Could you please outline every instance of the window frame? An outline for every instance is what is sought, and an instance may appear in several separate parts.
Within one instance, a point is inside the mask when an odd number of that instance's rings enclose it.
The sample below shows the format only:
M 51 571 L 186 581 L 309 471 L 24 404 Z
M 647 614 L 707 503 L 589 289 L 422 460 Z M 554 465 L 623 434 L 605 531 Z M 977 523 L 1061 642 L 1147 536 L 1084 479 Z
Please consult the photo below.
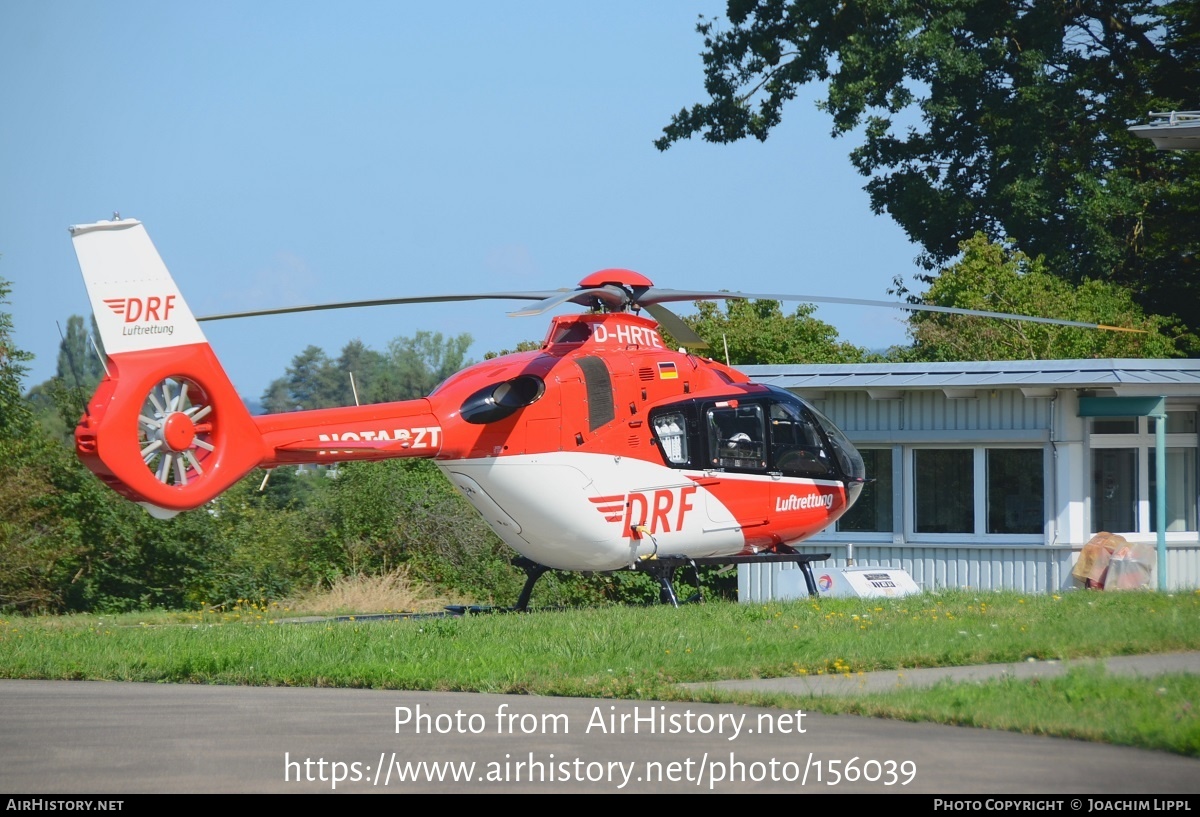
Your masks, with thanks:
M 1152 418 L 1142 416 L 1128 419 L 1135 420 L 1136 432 L 1115 434 L 1094 431 L 1094 419 L 1085 426 L 1087 435 L 1087 490 L 1084 517 L 1088 526 L 1093 528 L 1096 497 L 1093 486 L 1095 462 L 1094 451 L 1108 449 L 1132 449 L 1135 453 L 1134 468 L 1137 473 L 1135 500 L 1135 531 L 1109 531 L 1135 541 L 1154 541 L 1157 535 L 1153 528 L 1151 492 L 1150 455 L 1156 448 L 1156 433 L 1150 430 Z M 1200 429 L 1196 432 L 1165 433 L 1165 447 L 1169 453 L 1171 449 L 1191 449 L 1196 451 L 1197 473 L 1193 474 L 1193 484 L 1200 485 Z M 1165 541 L 1194 541 L 1199 531 L 1194 529 L 1181 531 L 1166 531 Z M 1197 413 L 1198 409 L 1196 405 L 1174 405 L 1167 408 L 1168 421 L 1171 414 Z M 1200 495 L 1195 500 L 1197 504 L 1197 528 L 1200 528 Z
M 892 531 L 857 532 L 837 530 L 835 525 L 817 535 L 821 541 L 863 544 L 931 545 L 982 546 L 1042 545 L 1049 543 L 1054 519 L 1052 506 L 1052 451 L 1049 443 L 1019 442 L 1008 443 L 982 442 L 947 442 L 890 444 L 854 443 L 857 450 L 888 449 L 892 451 L 893 516 Z M 970 450 L 972 455 L 974 530 L 966 533 L 918 533 L 915 529 L 916 506 L 915 451 L 936 450 Z M 987 454 L 988 450 L 1036 450 L 1042 453 L 1042 530 L 1038 533 L 987 533 Z
M 913 444 L 904 446 L 904 474 L 908 479 L 903 487 L 904 533 L 905 542 L 931 544 L 991 545 L 1042 544 L 1048 542 L 1048 531 L 1052 520 L 1049 489 L 1052 477 L 1047 445 L 982 443 L 964 444 Z M 915 463 L 917 450 L 951 449 L 972 451 L 973 503 L 973 531 L 956 533 L 916 532 L 916 478 Z M 1042 454 L 1042 530 L 1038 533 L 987 533 L 988 509 L 987 454 L 988 450 L 1039 450 Z

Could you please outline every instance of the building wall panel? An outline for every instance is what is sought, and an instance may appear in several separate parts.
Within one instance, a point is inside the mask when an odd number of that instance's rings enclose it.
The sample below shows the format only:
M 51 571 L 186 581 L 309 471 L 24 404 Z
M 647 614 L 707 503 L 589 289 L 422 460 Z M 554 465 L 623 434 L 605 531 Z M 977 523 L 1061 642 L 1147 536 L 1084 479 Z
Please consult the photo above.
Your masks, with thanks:
M 854 564 L 861 566 L 879 566 L 906 570 L 919 587 L 928 592 L 946 589 L 976 588 L 982 591 L 1000 590 L 1033 593 L 1050 593 L 1078 587 L 1070 573 L 1079 553 L 1078 549 L 1040 546 L 1024 547 L 885 546 L 855 545 Z M 786 581 L 779 581 L 781 571 L 797 570 L 792 564 L 739 565 L 739 596 L 743 602 L 753 603 L 781 599 L 779 588 L 799 587 L 801 596 L 805 595 L 803 582 L 796 576 L 785 577 Z M 1200 543 L 1168 548 L 1168 590 L 1200 589 Z M 843 548 L 830 559 L 812 566 L 818 578 L 823 570 L 848 566 Z

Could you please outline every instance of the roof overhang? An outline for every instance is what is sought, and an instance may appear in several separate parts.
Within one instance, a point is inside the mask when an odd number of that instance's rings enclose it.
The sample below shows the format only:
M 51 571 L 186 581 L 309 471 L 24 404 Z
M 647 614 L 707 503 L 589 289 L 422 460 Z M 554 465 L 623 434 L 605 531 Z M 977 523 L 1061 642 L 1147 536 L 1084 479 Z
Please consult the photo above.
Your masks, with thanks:
M 1200 150 L 1200 111 L 1177 111 L 1171 112 L 1150 114 L 1152 120 L 1151 124 L 1128 127 L 1128 130 L 1136 136 L 1151 140 L 1159 150 Z
M 1162 395 L 1177 397 L 1200 397 L 1200 360 L 1092 359 L 1077 360 L 878 364 L 761 365 L 738 367 L 755 381 L 811 395 L 853 390 L 866 392 L 874 399 L 898 399 L 904 392 L 938 390 L 950 397 L 962 398 L 997 389 L 1017 389 L 1027 398 L 1047 398 L 1062 390 L 1085 391 L 1099 395 L 1124 396 Z

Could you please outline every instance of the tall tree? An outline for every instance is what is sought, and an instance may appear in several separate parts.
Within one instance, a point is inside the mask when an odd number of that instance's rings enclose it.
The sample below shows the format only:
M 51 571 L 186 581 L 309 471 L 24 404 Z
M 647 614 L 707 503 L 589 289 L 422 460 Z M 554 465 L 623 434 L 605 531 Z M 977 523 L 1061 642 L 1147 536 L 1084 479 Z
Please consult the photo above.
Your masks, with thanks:
M 1180 329 L 1177 322 L 1158 316 L 1146 316 L 1126 289 L 1110 282 L 1086 281 L 1078 287 L 1048 273 L 1041 258 L 1031 258 L 1009 246 L 991 243 L 981 234 L 963 243 L 961 260 L 941 272 L 918 301 L 928 304 L 1097 323 L 1139 331 L 1114 331 L 930 312 L 913 313 L 908 322 L 913 346 L 894 350 L 894 359 L 924 361 L 1101 358 L 1165 358 L 1179 355 L 1174 339 Z
M 10 283 L 0 277 L 0 439 L 18 436 L 27 431 L 32 421 L 32 413 L 22 394 L 22 381 L 27 370 L 26 363 L 32 359 L 32 355 L 16 347 L 12 339 L 13 327 L 11 315 L 1 307 L 9 303 Z
M 294 357 L 284 376 L 269 385 L 262 398 L 264 408 L 270 413 L 299 410 L 326 408 L 350 404 L 343 398 L 350 391 L 348 382 L 343 390 L 338 369 L 319 346 L 311 345 Z
M 83 389 L 90 395 L 104 375 L 104 368 L 99 355 L 102 351 L 100 336 L 93 315 L 90 333 L 85 324 L 84 318 L 78 315 L 73 315 L 68 318 L 66 330 L 60 343 L 56 371 L 56 378 Z M 96 342 L 96 349 L 91 345 Z
M 372 393 L 370 386 L 375 380 L 380 368 L 386 364 L 384 356 L 368 347 L 358 338 L 346 344 L 336 362 L 336 366 L 342 376 L 339 380 L 343 389 L 343 399 L 340 404 L 381 402 Z
M 697 313 L 682 318 L 710 345 L 706 353 L 719 360 L 728 359 L 732 365 L 803 363 L 861 362 L 867 354 L 863 349 L 839 340 L 836 328 L 811 316 L 816 308 L 810 304 L 801 304 L 793 313 L 785 315 L 778 300 L 726 300 L 724 310 L 712 301 L 696 301 Z M 676 344 L 667 336 L 668 345 Z
M 471 336 L 464 333 L 447 339 L 439 332 L 418 331 L 413 337 L 399 337 L 389 343 L 389 363 L 396 373 L 396 389 L 384 399 L 397 400 L 410 399 L 427 395 L 443 380 L 467 365 L 466 352 L 472 342 Z
M 1162 153 L 1126 130 L 1153 111 L 1200 105 L 1200 62 L 1197 58 L 1200 5 L 1194 0 L 845 0 L 836 4 L 801 0 L 728 0 L 728 23 L 700 20 L 708 101 L 677 113 L 656 144 L 661 149 L 696 134 L 722 144 L 750 136 L 763 140 L 781 122 L 784 107 L 806 83 L 827 83 L 821 107 L 832 116 L 834 136 L 860 132 L 863 143 L 851 151 L 851 161 L 865 176 L 873 210 L 890 214 L 924 250 L 928 269 L 956 257 L 960 242 L 980 231 L 993 240 L 1014 239 L 1027 254 L 1045 256 L 1047 268 L 1069 281 L 1111 280 L 1129 287 L 1146 310 L 1180 316 L 1192 328 L 1200 327 L 1200 280 L 1193 261 L 1200 246 L 1200 154 Z
M 386 355 L 372 350 L 358 340 L 349 342 L 336 360 L 331 360 L 320 347 L 310 346 L 294 358 L 283 377 L 272 382 L 262 396 L 263 407 L 270 413 L 316 408 L 353 405 L 356 401 L 349 376 L 353 374 L 358 403 L 365 404 L 404 400 L 427 395 L 437 384 L 467 364 L 466 351 L 473 340 L 467 333 L 446 339 L 442 334 L 422 331 L 411 337 L 399 337 L 391 340 Z

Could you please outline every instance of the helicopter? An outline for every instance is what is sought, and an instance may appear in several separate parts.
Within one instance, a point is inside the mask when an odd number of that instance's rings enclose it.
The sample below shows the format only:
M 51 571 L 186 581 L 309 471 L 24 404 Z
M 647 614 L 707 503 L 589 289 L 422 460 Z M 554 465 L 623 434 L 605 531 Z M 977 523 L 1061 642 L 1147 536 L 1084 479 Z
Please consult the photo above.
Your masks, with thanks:
M 846 436 L 811 403 L 785 390 L 754 382 L 733 367 L 695 353 L 705 342 L 663 303 L 740 297 L 823 301 L 1005 317 L 1002 313 L 856 299 L 662 289 L 632 269 L 606 269 L 585 276 L 576 289 L 410 297 L 196 317 L 140 221 L 116 218 L 69 228 L 104 347 L 106 371 L 74 432 L 77 457 L 112 489 L 162 519 L 206 504 L 256 468 L 402 458 L 430 458 L 495 532 L 518 556 L 528 578 L 516 609 L 525 609 L 536 580 L 547 570 L 599 572 L 638 568 L 658 578 L 663 602 L 678 603 L 671 582 L 678 566 L 792 560 L 803 570 L 810 595 L 818 595 L 810 564 L 830 554 L 800 555 L 792 546 L 828 527 L 851 508 L 868 480 L 862 458 Z M 583 313 L 554 316 L 540 348 L 483 361 L 453 374 L 422 399 L 251 416 L 202 332 L 200 321 L 338 308 L 503 298 L 531 302 L 512 315 L 538 315 L 570 302 L 587 308 Z M 668 349 L 660 325 L 682 345 Z M 1035 322 L 1094 325 L 1032 317 Z

